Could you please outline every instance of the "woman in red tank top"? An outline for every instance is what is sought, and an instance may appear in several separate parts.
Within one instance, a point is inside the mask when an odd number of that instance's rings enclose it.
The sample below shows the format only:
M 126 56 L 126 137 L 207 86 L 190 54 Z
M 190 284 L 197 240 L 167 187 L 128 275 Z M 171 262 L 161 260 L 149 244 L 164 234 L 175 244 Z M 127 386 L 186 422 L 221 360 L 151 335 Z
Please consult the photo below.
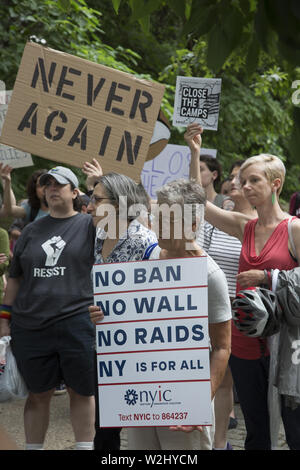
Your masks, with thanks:
M 258 218 L 253 220 L 247 215 L 232 211 L 225 211 L 207 202 L 205 217 L 208 222 L 230 235 L 238 238 L 243 244 L 240 260 L 239 271 L 237 278 L 237 291 L 252 286 L 268 283 L 264 270 L 273 269 L 288 270 L 294 268 L 298 264 L 294 259 L 300 259 L 300 219 L 293 222 L 292 233 L 296 250 L 293 258 L 290 252 L 288 237 L 287 222 L 290 216 L 282 210 L 279 204 L 279 197 L 285 178 L 285 166 L 277 156 L 262 154 L 247 159 L 240 169 L 240 183 L 246 198 L 257 211 Z M 242 410 L 244 415 L 247 433 L 245 449 L 271 449 L 271 444 L 267 398 L 268 388 L 269 354 L 266 342 L 259 338 L 250 338 L 241 334 L 233 324 L 232 331 L 232 352 L 230 364 Z M 201 182 L 199 163 L 202 128 L 194 122 L 186 128 L 185 139 L 191 150 L 191 157 L 190 176 Z M 300 449 L 300 406 L 295 410 L 285 410 L 282 404 L 282 417 L 288 444 L 291 449 Z

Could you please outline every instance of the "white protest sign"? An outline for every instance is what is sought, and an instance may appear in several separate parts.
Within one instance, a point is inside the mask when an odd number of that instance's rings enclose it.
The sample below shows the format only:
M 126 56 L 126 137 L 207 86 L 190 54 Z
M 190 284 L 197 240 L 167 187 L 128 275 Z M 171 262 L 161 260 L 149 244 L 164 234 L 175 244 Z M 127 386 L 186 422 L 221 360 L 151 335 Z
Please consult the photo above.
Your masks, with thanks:
M 181 145 L 168 144 L 163 151 L 152 160 L 145 162 L 141 175 L 141 181 L 151 199 L 156 199 L 156 191 L 165 184 L 174 180 L 182 178 L 187 179 L 189 178 L 190 157 L 191 156 L 189 147 Z M 216 159 L 217 149 L 211 149 L 201 148 L 201 155 L 209 155 Z
M 0 163 L 11 166 L 13 168 L 17 168 L 29 166 L 33 165 L 31 154 L 16 149 L 2 144 L 0 144 Z M 12 94 L 12 90 L 6 91 L 0 92 L 0 135 L 2 130 L 2 129 L 8 107 L 8 105 L 10 102 Z
M 199 257 L 164 260 L 155 260 L 95 265 L 93 269 L 94 298 L 95 304 L 101 307 L 104 313 L 104 320 L 97 325 L 96 330 L 97 362 L 99 393 L 100 427 L 168 426 L 178 424 L 185 425 L 211 425 L 209 350 L 207 292 L 207 257 Z
M 193 122 L 199 123 L 204 129 L 217 130 L 218 126 L 218 122 L 221 91 L 221 79 L 215 79 L 192 77 L 177 76 L 176 85 L 176 89 L 174 106 L 173 123 L 174 126 L 182 126 L 184 127 Z

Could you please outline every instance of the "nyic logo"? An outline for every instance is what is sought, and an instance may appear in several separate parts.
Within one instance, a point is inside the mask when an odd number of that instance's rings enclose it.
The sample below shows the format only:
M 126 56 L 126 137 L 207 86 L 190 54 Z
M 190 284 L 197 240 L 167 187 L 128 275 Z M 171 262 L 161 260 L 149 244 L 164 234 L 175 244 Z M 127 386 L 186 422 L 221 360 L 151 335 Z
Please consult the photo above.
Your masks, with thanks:
M 135 390 L 127 390 L 124 397 L 127 404 L 130 405 L 135 405 L 137 403 L 138 399 L 138 395 Z
M 161 385 L 159 385 L 157 390 L 142 390 L 138 392 L 133 389 L 128 389 L 125 394 L 124 397 L 125 402 L 129 405 L 137 405 L 135 404 L 143 405 L 147 405 L 151 407 L 151 409 L 153 405 L 172 404 L 170 403 L 175 404 L 172 400 L 171 391 L 170 389 L 162 389 Z

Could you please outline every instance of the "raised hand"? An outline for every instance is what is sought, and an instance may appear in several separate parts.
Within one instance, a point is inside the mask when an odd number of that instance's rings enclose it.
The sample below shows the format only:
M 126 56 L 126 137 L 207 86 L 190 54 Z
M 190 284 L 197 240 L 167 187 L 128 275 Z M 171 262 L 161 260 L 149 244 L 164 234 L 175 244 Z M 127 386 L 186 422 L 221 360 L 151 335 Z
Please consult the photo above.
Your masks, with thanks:
M 85 162 L 84 165 L 82 169 L 83 173 L 87 176 L 86 183 L 87 188 L 89 189 L 93 189 L 95 184 L 99 181 L 99 178 L 103 175 L 103 171 L 101 166 L 99 162 L 94 158 L 91 162 Z
M 11 181 L 11 171 L 14 169 L 8 165 L 3 164 L 5 163 L 0 163 L 0 177 L 5 181 Z
M 188 125 L 185 133 L 184 136 L 185 141 L 186 141 L 190 148 L 192 150 L 200 152 L 200 150 L 202 143 L 202 139 L 201 134 L 203 133 L 203 129 L 200 125 L 196 123 L 193 123 Z

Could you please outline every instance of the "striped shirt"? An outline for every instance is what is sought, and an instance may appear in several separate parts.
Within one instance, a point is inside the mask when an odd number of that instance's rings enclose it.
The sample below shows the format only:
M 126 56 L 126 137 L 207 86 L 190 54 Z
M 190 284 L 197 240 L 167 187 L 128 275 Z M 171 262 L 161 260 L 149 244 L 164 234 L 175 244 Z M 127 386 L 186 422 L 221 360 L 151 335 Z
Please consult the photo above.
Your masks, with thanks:
M 221 268 L 225 274 L 227 280 L 230 297 L 236 297 L 236 277 L 238 273 L 239 261 L 242 243 L 238 239 L 227 234 L 218 229 L 207 222 L 205 222 L 198 239 L 199 243 L 203 248 Z

